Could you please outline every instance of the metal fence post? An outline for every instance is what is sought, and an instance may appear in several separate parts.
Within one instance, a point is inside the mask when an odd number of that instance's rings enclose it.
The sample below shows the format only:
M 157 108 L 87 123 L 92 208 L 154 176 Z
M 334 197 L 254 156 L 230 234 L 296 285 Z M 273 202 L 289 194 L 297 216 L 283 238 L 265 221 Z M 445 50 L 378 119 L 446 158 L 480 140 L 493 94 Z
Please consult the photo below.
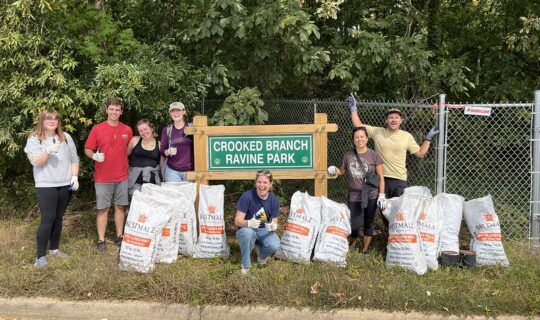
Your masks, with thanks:
M 439 126 L 440 132 L 438 141 L 437 164 L 436 189 L 436 193 L 439 194 L 444 192 L 446 187 L 445 185 L 446 181 L 446 154 L 447 136 L 446 119 L 445 104 L 446 94 L 441 94 L 439 97 L 439 104 L 438 108 L 439 112 Z
M 530 229 L 530 244 L 535 248 L 540 248 L 540 90 L 535 90 L 535 96 L 533 114 L 532 143 L 531 142 L 532 152 L 532 161 L 531 182 L 532 186 L 531 195 Z

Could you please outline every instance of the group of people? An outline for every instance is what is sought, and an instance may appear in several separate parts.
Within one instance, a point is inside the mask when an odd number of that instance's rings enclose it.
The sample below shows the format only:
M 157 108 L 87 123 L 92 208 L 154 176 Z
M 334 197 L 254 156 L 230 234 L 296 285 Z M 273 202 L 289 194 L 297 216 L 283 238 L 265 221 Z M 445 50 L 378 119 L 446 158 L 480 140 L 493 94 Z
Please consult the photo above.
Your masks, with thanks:
M 169 114 L 173 123 L 163 128 L 161 139 L 157 139 L 152 124 L 146 120 L 140 120 L 136 125 L 139 136 L 133 137 L 131 128 L 119 120 L 123 110 L 123 103 L 116 99 L 109 99 L 105 106 L 107 120 L 94 126 L 87 139 L 84 148 L 85 155 L 94 160 L 94 178 L 97 214 L 96 221 L 98 240 L 96 250 L 102 254 L 106 249 L 105 235 L 109 209 L 113 203 L 116 235 L 114 241 L 118 246 L 122 242 L 125 217 L 125 207 L 129 202 L 129 195 L 146 183 L 158 184 L 162 181 L 186 181 L 186 172 L 193 170 L 193 140 L 183 132 L 187 126 L 185 105 L 180 102 L 170 103 Z M 333 175 L 347 174 L 348 200 L 351 213 L 351 224 L 350 247 L 354 248 L 363 225 L 363 242 L 362 253 L 367 254 L 374 229 L 374 219 L 377 207 L 385 209 L 387 198 L 400 196 L 408 186 L 406 164 L 407 151 L 422 159 L 427 152 L 432 139 L 440 131 L 434 126 L 425 137 L 422 145 L 418 145 L 411 134 L 400 129 L 404 117 L 400 110 L 394 108 L 387 111 L 385 116 L 386 128 L 376 127 L 363 124 L 358 113 L 356 98 L 352 93 L 348 100 L 354 127 L 352 133 L 354 149 L 346 152 L 339 167 L 333 166 L 328 167 L 328 174 Z M 73 139 L 62 130 L 62 124 L 56 111 L 42 111 L 35 130 L 29 135 L 25 149 L 33 168 L 37 200 L 42 217 L 36 236 L 37 244 L 36 267 L 47 266 L 47 247 L 50 256 L 70 257 L 59 249 L 59 241 L 62 228 L 62 218 L 70 199 L 70 192 L 78 190 L 79 159 Z M 241 272 L 247 274 L 251 266 L 251 253 L 256 247 L 258 264 L 262 265 L 279 249 L 280 241 L 276 233 L 280 207 L 278 199 L 271 191 L 273 180 L 272 173 L 266 169 L 256 173 L 254 188 L 243 193 L 235 206 L 237 211 L 234 222 L 238 229 L 236 234 L 241 252 Z M 375 151 L 367 147 L 368 136 L 374 140 Z
M 102 254 L 106 249 L 105 234 L 110 206 L 114 205 L 115 238 L 114 243 L 121 245 L 125 220 L 125 208 L 129 203 L 129 194 L 140 188 L 143 183 L 154 183 L 159 184 L 163 177 L 165 181 L 177 182 L 186 180 L 186 172 L 193 170 L 193 140 L 184 134 L 184 129 L 189 125 L 185 119 L 186 109 L 182 102 L 174 102 L 168 108 L 173 123 L 162 130 L 161 141 L 157 139 L 152 124 L 147 120 L 140 120 L 136 126 L 139 136 L 134 136 L 131 128 L 119 120 L 124 110 L 122 102 L 117 99 L 109 99 L 105 104 L 106 120 L 92 127 L 84 146 L 84 154 L 94 161 L 94 180 L 97 213 L 96 224 L 98 239 L 96 250 Z M 78 189 L 79 159 L 74 141 L 70 135 L 63 131 L 61 119 L 56 111 L 47 110 L 40 113 L 36 127 L 29 136 L 24 150 L 32 164 L 37 200 L 41 215 L 41 221 L 36 235 L 37 247 L 35 266 L 44 268 L 47 264 L 47 247 L 49 256 L 69 258 L 68 254 L 59 250 L 59 242 L 62 229 L 62 219 L 71 197 L 71 193 Z
M 421 159 L 425 156 L 429 149 L 432 140 L 439 132 L 438 126 L 433 127 L 424 138 L 422 145 L 418 144 L 410 133 L 400 129 L 404 119 L 402 113 L 399 109 L 393 108 L 388 110 L 385 115 L 386 127 L 377 127 L 363 124 L 359 115 L 355 95 L 351 93 L 348 100 L 353 126 L 353 139 L 354 147 L 352 151 L 347 151 L 344 155 L 340 167 L 328 166 L 328 173 L 332 175 L 347 174 L 348 196 L 348 201 L 351 214 L 351 233 L 349 241 L 351 249 L 355 248 L 357 239 L 360 235 L 360 230 L 363 225 L 363 240 L 362 253 L 367 254 L 374 230 L 374 219 L 377 207 L 384 211 L 387 204 L 386 199 L 400 196 L 409 185 L 407 180 L 406 157 L 408 152 Z M 367 148 L 368 136 L 373 139 L 375 150 Z M 370 174 L 376 174 L 377 179 L 368 179 Z M 388 226 L 388 221 L 381 215 L 384 222 Z

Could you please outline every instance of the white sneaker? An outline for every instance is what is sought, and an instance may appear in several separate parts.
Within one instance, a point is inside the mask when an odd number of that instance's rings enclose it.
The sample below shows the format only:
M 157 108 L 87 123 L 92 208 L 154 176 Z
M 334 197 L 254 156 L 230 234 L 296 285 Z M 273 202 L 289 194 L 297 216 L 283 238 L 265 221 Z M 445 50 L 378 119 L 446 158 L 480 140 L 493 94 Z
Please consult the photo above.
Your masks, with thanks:
M 246 269 L 242 268 L 241 271 L 242 275 L 248 275 L 249 273 L 249 269 Z
M 54 249 L 56 250 L 49 250 L 49 255 L 52 256 L 58 257 L 66 259 L 69 259 L 70 257 L 71 256 L 63 252 L 58 249 Z
M 42 268 L 47 266 L 48 264 L 48 262 L 45 256 L 43 256 L 41 257 L 36 259 L 34 266 L 39 267 L 37 268 Z
M 257 264 L 260 265 L 265 265 L 267 263 L 268 259 L 268 257 L 267 257 L 263 259 L 262 260 L 259 256 L 260 252 L 260 246 L 256 244 L 255 249 L 257 256 Z

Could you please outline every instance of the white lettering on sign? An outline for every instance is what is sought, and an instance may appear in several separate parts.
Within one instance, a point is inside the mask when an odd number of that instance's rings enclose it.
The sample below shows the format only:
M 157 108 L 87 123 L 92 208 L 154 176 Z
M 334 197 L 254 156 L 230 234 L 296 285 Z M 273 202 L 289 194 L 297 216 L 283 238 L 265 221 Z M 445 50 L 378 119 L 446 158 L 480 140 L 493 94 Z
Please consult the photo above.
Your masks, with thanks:
M 255 151 L 260 151 L 263 149 L 263 145 L 262 141 L 215 141 L 212 147 L 214 151 L 219 152 L 234 152 Z
M 226 154 L 225 156 L 225 160 L 226 164 L 263 164 L 263 154 Z
M 278 164 L 295 163 L 294 158 L 294 154 L 290 153 L 286 153 L 276 154 L 269 153 L 268 155 L 267 153 L 267 162 L 271 164 Z
M 304 140 L 295 140 L 279 141 L 273 140 L 275 141 L 266 141 L 266 151 L 275 151 L 290 150 L 297 151 L 304 150 L 308 150 L 308 141 Z
M 473 106 L 465 106 L 464 113 L 464 114 L 469 115 L 490 116 L 491 116 L 492 109 L 489 107 L 485 107 L 477 106 L 479 107 Z

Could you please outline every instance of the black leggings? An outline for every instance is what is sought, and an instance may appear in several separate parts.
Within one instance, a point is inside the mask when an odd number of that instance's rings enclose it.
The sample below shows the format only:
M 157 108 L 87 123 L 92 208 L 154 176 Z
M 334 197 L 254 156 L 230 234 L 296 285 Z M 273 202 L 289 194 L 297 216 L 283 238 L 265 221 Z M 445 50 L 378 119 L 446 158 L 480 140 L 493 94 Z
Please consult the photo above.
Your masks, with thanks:
M 373 236 L 374 224 L 374 219 L 376 211 L 377 205 L 377 199 L 372 199 L 368 201 L 367 207 L 362 210 L 361 206 L 361 202 L 350 202 L 351 220 L 351 237 L 355 238 L 359 236 L 359 232 L 361 227 L 363 226 L 364 234 L 366 236 Z
M 36 239 L 37 241 L 37 257 L 39 258 L 46 255 L 47 246 L 48 244 L 51 251 L 59 248 L 59 244 L 62 228 L 62 219 L 70 199 L 69 186 L 63 186 L 61 187 L 44 187 L 36 188 L 36 195 L 38 204 L 41 214 L 41 221 L 37 231 Z

